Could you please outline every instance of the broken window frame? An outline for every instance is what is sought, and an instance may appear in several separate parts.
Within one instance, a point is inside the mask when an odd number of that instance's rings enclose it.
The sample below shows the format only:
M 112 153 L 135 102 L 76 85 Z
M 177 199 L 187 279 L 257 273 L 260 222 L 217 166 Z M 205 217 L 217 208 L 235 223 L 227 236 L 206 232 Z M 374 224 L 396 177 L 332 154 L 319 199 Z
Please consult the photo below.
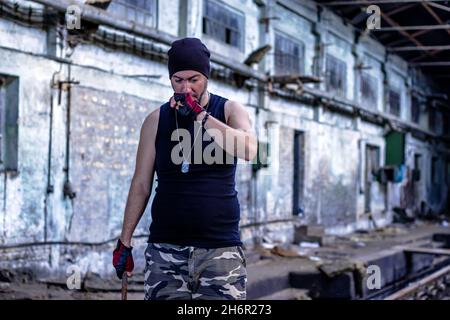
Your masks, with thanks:
M 401 95 L 400 90 L 390 87 L 388 90 L 388 110 L 389 114 L 393 115 L 397 117 L 401 117 Z M 395 105 L 394 102 L 399 102 Z
M 377 79 L 373 76 L 367 72 L 361 70 L 360 77 L 360 89 L 361 101 L 365 107 L 366 106 L 371 109 L 377 109 L 378 103 L 378 86 Z
M 347 79 L 346 75 L 347 75 L 346 69 L 347 67 L 346 62 L 332 55 L 327 53 L 326 56 L 325 71 L 326 69 L 326 90 L 337 95 L 341 97 L 346 97 Z
M 129 21 L 146 26 L 146 27 L 157 28 L 158 12 L 158 0 L 112 0 L 107 10 L 110 13 L 119 17 L 121 17 Z M 130 4 L 131 1 L 135 1 L 135 4 Z
M 274 71 L 275 75 L 302 75 L 304 72 L 304 58 L 305 46 L 303 42 L 299 40 L 290 37 L 276 30 L 274 37 Z
M 245 26 L 245 14 L 218 1 L 209 0 L 203 2 L 202 31 L 203 34 L 213 39 L 240 50 L 240 51 L 244 51 Z M 231 35 L 236 35 L 233 39 Z M 234 23 L 237 25 L 232 25 Z M 231 40 L 235 39 L 235 41 Z

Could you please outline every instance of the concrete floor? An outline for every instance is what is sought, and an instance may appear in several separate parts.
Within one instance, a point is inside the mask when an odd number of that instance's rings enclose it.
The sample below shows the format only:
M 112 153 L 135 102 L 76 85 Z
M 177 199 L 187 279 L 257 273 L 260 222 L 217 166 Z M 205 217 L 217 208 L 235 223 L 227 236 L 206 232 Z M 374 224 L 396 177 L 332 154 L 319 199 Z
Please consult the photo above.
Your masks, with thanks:
M 418 222 L 408 225 L 395 225 L 385 228 L 368 232 L 357 232 L 344 237 L 325 236 L 321 248 L 302 248 L 298 245 L 289 244 L 266 244 L 262 247 L 246 251 L 247 261 L 248 283 L 247 291 L 248 299 L 293 300 L 300 300 L 320 297 L 353 298 L 359 295 L 369 294 L 364 289 L 358 290 L 356 273 L 363 274 L 368 264 L 378 263 L 386 268 L 383 277 L 388 284 L 393 269 L 400 265 L 404 264 L 402 251 L 396 247 L 404 244 L 419 246 L 433 244 L 432 235 L 439 233 L 450 235 L 450 228 L 433 223 Z M 121 282 L 117 279 L 102 279 L 93 273 L 85 276 L 82 290 L 68 290 L 64 279 L 36 279 L 30 274 L 21 275 L 17 274 L 12 282 L 0 282 L 0 299 L 53 299 L 76 300 L 84 299 L 107 300 L 120 300 Z M 143 300 L 143 274 L 136 274 L 129 282 L 128 300 Z M 428 261 L 423 259 L 418 262 L 418 268 Z

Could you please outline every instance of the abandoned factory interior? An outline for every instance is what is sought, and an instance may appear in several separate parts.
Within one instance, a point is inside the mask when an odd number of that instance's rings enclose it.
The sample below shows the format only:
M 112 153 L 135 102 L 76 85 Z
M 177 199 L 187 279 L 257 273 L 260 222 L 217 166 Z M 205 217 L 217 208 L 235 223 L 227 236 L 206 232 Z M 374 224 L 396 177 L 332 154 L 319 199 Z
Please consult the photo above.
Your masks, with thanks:
M 236 159 L 235 188 L 239 205 L 239 234 L 247 274 L 246 300 L 314 300 L 318 299 L 379 300 L 450 299 L 450 1 L 316 0 L 0 0 L 0 247 L 0 299 L 119 299 L 125 288 L 113 267 L 113 252 L 122 231 L 128 196 L 135 172 L 139 142 L 144 121 L 154 111 L 160 110 L 160 122 L 164 119 L 163 106 L 175 96 L 168 70 L 168 51 L 176 39 L 198 38 L 210 51 L 209 98 L 226 97 L 247 112 L 258 153 L 251 159 Z M 152 208 L 160 183 L 155 173 L 141 217 L 132 236 L 134 275 L 128 279 L 126 290 L 129 300 L 143 300 L 146 283 L 146 251 L 153 219 Z M 214 199 L 215 190 L 205 187 L 204 199 Z M 218 120 L 205 115 L 204 128 Z M 213 214 L 226 204 L 206 208 Z M 201 223 L 192 211 L 190 221 Z M 181 211 L 183 202 L 171 203 Z

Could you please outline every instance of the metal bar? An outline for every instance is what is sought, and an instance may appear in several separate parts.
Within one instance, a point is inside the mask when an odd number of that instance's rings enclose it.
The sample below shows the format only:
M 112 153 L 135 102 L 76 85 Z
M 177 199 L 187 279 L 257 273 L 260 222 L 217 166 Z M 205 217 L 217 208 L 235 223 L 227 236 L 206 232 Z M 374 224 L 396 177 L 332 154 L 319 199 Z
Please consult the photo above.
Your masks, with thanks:
M 387 43 L 386 46 L 388 47 L 392 46 L 399 45 L 401 44 L 409 41 L 408 39 L 402 38 L 403 39 L 396 40 L 392 42 Z M 411 34 L 411 36 L 415 38 L 416 37 L 423 34 L 431 32 L 433 30 L 422 30 Z
M 423 44 L 407 32 L 403 30 L 399 30 L 397 31 L 409 39 L 415 44 L 418 46 L 423 46 Z M 392 26 L 399 27 L 401 26 L 395 21 L 382 12 L 381 13 L 382 17 Z M 433 52 L 426 52 L 425 54 L 431 57 L 439 51 L 435 51 Z
M 387 16 L 391 16 L 398 13 L 406 10 L 417 5 L 418 4 L 414 3 L 409 5 L 403 6 L 401 6 L 386 13 Z
M 441 9 L 445 11 L 450 12 L 450 7 L 444 6 L 436 3 L 430 2 L 428 2 L 428 5 L 433 6 L 433 7 Z
M 444 25 L 445 23 L 439 16 L 426 2 L 422 2 L 422 6 L 428 11 L 439 24 Z M 450 34 L 450 30 L 446 30 L 447 33 Z
M 437 62 L 423 62 L 413 63 L 410 65 L 415 66 L 425 67 L 428 66 L 450 66 L 450 61 L 439 61 Z
M 367 4 L 367 2 L 363 0 L 353 0 L 351 1 L 334 1 L 326 3 L 322 3 L 322 5 L 329 6 L 351 5 L 353 5 Z M 404 3 L 416 3 L 423 2 L 423 0 L 374 0 L 370 1 L 370 4 L 382 4 L 397 3 L 395 4 Z M 432 0 L 435 2 L 444 2 L 448 0 L 446 0 Z
M 449 24 L 446 24 L 442 25 L 430 25 L 410 26 L 403 26 L 387 27 L 383 27 L 379 29 L 374 29 L 370 31 L 373 31 L 381 32 L 398 31 L 403 31 L 424 30 L 448 30 L 450 29 L 450 25 Z
M 443 255 L 450 256 L 450 249 L 434 248 L 414 247 L 406 247 L 402 249 L 404 252 L 415 253 L 424 254 Z
M 431 50 L 450 50 L 450 45 L 443 45 L 441 46 L 411 46 L 397 47 L 387 48 L 387 50 L 391 52 L 406 51 L 412 51 Z
M 431 14 L 436 21 L 442 25 L 446 24 L 444 22 L 439 16 L 426 2 L 422 2 L 422 6 Z M 424 54 L 410 60 L 410 62 L 413 62 L 421 59 L 427 55 Z M 442 50 L 438 50 L 433 53 L 433 55 L 437 53 Z M 450 30 L 444 30 L 449 34 L 450 34 Z M 420 32 L 424 32 L 422 31 L 420 31 L 416 34 L 417 36 Z M 424 31 L 427 32 L 429 31 Z
M 121 300 L 127 300 L 128 284 L 128 278 L 127 271 L 124 271 L 123 275 L 122 276 L 122 281 L 121 296 Z
M 402 289 L 387 297 L 383 300 L 401 300 L 401 299 L 412 295 L 413 294 L 422 287 L 427 285 L 427 284 L 436 280 L 440 278 L 450 272 L 450 265 L 418 281 L 407 287 Z

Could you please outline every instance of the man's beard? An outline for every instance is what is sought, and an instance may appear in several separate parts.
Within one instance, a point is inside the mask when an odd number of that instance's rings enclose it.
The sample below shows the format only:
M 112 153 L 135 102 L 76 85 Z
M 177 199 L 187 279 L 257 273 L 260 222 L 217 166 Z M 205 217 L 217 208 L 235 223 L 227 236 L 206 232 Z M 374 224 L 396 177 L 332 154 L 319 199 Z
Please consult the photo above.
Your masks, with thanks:
M 205 89 L 203 91 L 199 96 L 198 103 L 201 104 L 202 102 L 202 100 L 204 96 L 207 92 L 207 86 L 205 86 Z

